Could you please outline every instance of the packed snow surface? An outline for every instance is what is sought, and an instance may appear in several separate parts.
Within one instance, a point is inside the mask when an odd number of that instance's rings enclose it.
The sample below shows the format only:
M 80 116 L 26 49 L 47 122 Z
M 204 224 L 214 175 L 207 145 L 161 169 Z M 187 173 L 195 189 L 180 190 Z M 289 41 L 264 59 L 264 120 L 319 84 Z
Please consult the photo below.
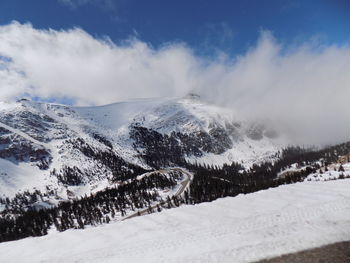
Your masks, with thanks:
M 138 262 L 248 262 L 336 242 L 350 240 L 350 179 L 322 182 L 306 182 L 289 185 L 232 198 L 226 198 L 215 201 L 194 206 L 185 206 L 155 214 L 139 217 L 99 227 L 94 227 L 83 230 L 71 230 L 61 233 L 52 231 L 46 236 L 5 243 L 0 243 L 0 254 L 1 262 L 65 262 L 119 262 L 123 263 Z

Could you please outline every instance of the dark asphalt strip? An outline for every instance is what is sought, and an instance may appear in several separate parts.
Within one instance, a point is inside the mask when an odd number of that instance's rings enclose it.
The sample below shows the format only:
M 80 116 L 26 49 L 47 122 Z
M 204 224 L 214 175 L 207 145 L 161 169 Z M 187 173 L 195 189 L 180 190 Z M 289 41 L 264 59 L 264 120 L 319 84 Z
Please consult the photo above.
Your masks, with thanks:
M 254 263 L 350 263 L 350 241 L 346 242 L 341 242 L 328 245 L 322 247 L 316 248 L 294 253 L 284 255 L 275 258 L 262 260 Z

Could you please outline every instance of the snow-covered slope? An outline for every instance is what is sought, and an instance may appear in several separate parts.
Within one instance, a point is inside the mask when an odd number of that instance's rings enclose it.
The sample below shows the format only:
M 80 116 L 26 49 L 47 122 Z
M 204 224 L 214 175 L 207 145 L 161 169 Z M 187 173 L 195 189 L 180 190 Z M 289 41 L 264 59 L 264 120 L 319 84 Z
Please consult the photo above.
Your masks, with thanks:
M 208 262 L 212 263 L 219 262 L 252 262 L 266 257 L 270 257 L 336 242 L 350 240 L 350 179 L 325 182 L 306 182 L 283 186 L 246 195 L 240 195 L 236 197 L 220 199 L 216 201 L 193 206 L 186 206 L 107 225 L 81 230 L 69 230 L 62 233 L 53 232 L 46 236 L 35 238 L 29 238 L 13 242 L 0 243 L 0 250 L 1 260 L 8 263 L 25 261 L 30 262 L 111 262 L 115 263 L 150 262 Z
M 207 135 L 211 138 L 204 136 L 202 145 L 199 148 L 204 149 L 205 140 L 209 140 L 209 143 L 220 144 L 218 148 L 214 147 L 213 152 L 203 150 L 204 154 L 200 156 L 188 155 L 187 160 L 202 163 L 222 165 L 224 163 L 230 163 L 233 161 L 243 162 L 248 165 L 269 158 L 284 145 L 286 145 L 286 141 L 274 131 L 260 124 L 253 124 L 245 121 L 235 114 L 232 110 L 223 108 L 203 102 L 198 96 L 193 94 L 183 98 L 149 99 L 135 100 L 127 102 L 123 102 L 99 107 L 75 108 L 74 110 L 92 125 L 96 127 L 103 127 L 104 134 L 119 144 L 119 150 L 123 150 L 129 153 L 133 154 L 133 149 L 128 149 L 131 144 L 125 143 L 125 138 L 129 138 L 130 126 L 141 126 L 158 132 L 162 134 L 172 135 L 172 133 L 191 134 L 195 136 Z
M 142 156 L 151 151 L 157 155 L 157 147 L 161 144 L 162 150 L 169 153 L 175 148 L 178 152 L 176 158 L 159 166 L 173 165 L 180 156 L 188 161 L 222 165 L 233 161 L 242 162 L 247 165 L 272 157 L 284 144 L 283 139 L 261 124 L 251 124 L 241 119 L 229 110 L 205 103 L 197 96 L 191 95 L 184 98 L 150 99 L 135 100 L 97 107 L 74 107 L 23 100 L 13 103 L 0 102 L 0 197 L 8 196 L 13 197 L 17 192 L 35 189 L 54 192 L 57 198 L 67 199 L 67 192 L 83 194 L 103 188 L 120 179 L 137 173 L 137 169 L 152 169 L 156 165 Z

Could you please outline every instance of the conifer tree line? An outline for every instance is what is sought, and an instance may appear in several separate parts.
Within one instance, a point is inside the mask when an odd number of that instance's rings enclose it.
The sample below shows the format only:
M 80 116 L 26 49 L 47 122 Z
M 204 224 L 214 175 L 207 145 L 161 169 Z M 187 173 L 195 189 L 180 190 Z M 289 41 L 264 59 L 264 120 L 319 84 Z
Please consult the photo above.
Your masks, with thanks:
M 306 149 L 299 147 L 289 147 L 276 154 L 274 162 L 266 162 L 259 164 L 254 164 L 250 169 L 245 169 L 241 164 L 234 162 L 230 165 L 225 164 L 221 167 L 211 165 L 187 164 L 187 169 L 193 172 L 194 178 L 191 183 L 189 193 L 185 193 L 189 196 L 188 203 L 198 203 L 212 201 L 218 198 L 229 196 L 235 196 L 241 193 L 245 194 L 278 186 L 284 184 L 289 184 L 303 181 L 309 174 L 318 172 L 323 167 L 323 171 L 327 171 L 328 165 L 339 161 L 339 157 L 350 154 L 350 142 L 318 150 Z M 292 164 L 305 168 L 285 174 L 282 178 L 277 175 L 282 171 L 290 168 Z M 343 165 L 339 165 L 339 171 L 344 171 Z M 341 175 L 340 180 L 350 176 Z M 348 156 L 348 163 L 350 161 Z
M 158 192 L 160 190 L 171 189 L 177 185 L 182 176 L 181 172 L 173 171 L 166 174 L 153 173 L 140 179 L 134 179 L 121 184 L 117 187 L 106 189 L 82 198 L 61 203 L 56 207 L 38 210 L 34 209 L 29 209 L 23 205 L 34 200 L 26 200 L 30 197 L 36 200 L 41 200 L 42 195 L 39 190 L 30 195 L 17 196 L 14 202 L 8 199 L 1 199 L 1 203 L 5 204 L 7 207 L 0 215 L 0 242 L 15 240 L 31 236 L 39 236 L 46 235 L 49 229 L 54 226 L 58 231 L 62 231 L 73 228 L 83 228 L 88 225 L 95 225 L 108 223 L 115 218 L 119 218 L 125 216 L 127 211 L 133 211 L 145 208 L 149 208 L 150 212 L 154 210 L 150 208 L 153 202 L 164 202 L 170 207 L 174 203 L 178 203 L 177 199 L 169 200 L 162 200 Z

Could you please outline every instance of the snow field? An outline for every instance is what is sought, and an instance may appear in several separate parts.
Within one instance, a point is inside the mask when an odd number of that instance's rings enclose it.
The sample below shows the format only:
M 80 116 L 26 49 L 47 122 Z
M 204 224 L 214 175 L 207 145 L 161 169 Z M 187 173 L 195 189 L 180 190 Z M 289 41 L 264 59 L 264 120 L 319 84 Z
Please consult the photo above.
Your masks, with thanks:
M 340 241 L 350 240 L 350 179 L 322 182 L 306 182 L 283 186 L 246 195 L 242 195 L 232 198 L 225 198 L 209 203 L 192 206 L 184 206 L 154 214 L 135 218 L 98 227 L 94 227 L 83 230 L 69 230 L 62 233 L 53 232 L 46 236 L 35 238 L 29 238 L 17 241 L 0 244 L 0 261 L 9 263 L 22 261 L 31 262 L 119 262 L 123 263 L 140 262 L 251 262 L 264 258 L 320 246 Z

